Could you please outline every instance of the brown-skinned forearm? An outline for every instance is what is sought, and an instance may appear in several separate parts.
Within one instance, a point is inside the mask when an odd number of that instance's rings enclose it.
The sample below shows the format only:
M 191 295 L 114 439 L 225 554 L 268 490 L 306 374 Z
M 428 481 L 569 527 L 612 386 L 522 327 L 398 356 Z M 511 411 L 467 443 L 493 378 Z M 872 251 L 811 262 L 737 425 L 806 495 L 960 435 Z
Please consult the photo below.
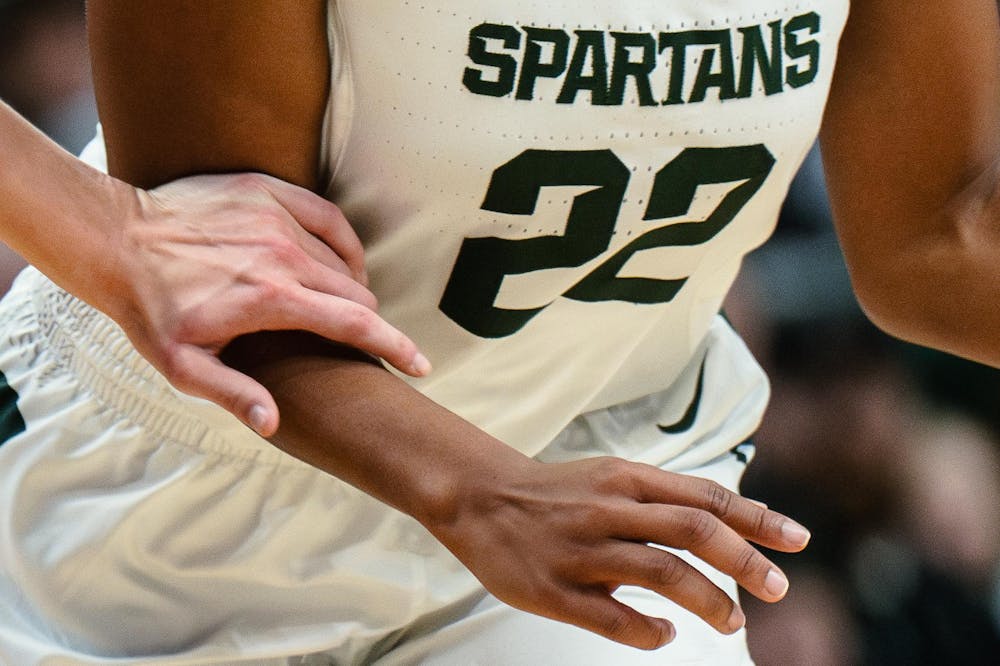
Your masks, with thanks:
M 227 351 L 227 360 L 244 367 L 270 389 L 284 415 L 279 430 L 270 441 L 290 454 L 353 485 L 430 526 L 449 522 L 456 508 L 472 490 L 484 491 L 494 469 L 516 470 L 530 460 L 422 395 L 369 357 L 301 332 L 263 334 L 239 340 Z
M 526 457 L 418 394 L 373 363 L 358 357 L 351 361 L 321 341 L 294 333 L 279 333 L 232 345 L 230 353 L 269 386 L 287 414 L 274 442 L 289 453 L 335 475 L 418 519 L 500 599 L 524 610 L 574 624 L 636 647 L 657 648 L 674 634 L 667 621 L 644 616 L 610 599 L 609 593 L 623 583 L 638 584 L 671 597 L 727 634 L 742 626 L 744 616 L 729 597 L 692 570 L 660 551 L 641 545 L 651 541 L 691 550 L 761 598 L 772 602 L 783 596 L 788 580 L 745 539 L 786 551 L 801 550 L 809 533 L 781 516 L 704 480 L 667 473 L 653 467 L 602 457 L 561 464 L 543 464 Z M 658 560 L 647 568 L 633 558 Z M 272 348 L 262 355 L 261 339 Z

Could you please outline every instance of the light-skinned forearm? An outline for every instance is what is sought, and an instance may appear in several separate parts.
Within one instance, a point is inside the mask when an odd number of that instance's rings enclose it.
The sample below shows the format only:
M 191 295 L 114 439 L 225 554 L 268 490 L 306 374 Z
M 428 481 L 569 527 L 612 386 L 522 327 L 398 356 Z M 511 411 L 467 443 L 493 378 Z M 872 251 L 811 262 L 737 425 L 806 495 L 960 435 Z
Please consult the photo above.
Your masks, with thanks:
M 121 218 L 136 213 L 138 204 L 132 188 L 87 166 L 55 144 L 6 105 L 0 102 L 0 200 L 0 231 L 3 241 L 59 284 L 72 290 L 93 305 L 105 305 L 107 293 L 121 293 L 125 288 L 108 257 L 108 249 L 119 244 L 115 239 L 121 228 Z

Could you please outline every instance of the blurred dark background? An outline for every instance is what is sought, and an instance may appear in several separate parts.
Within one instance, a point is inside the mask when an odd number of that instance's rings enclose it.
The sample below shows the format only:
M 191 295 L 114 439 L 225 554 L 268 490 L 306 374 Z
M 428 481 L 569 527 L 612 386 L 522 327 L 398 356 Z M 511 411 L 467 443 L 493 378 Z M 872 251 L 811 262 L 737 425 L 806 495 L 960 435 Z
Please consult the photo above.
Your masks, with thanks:
M 1000 664 L 1000 378 L 994 370 L 891 340 L 869 325 L 854 300 L 826 206 L 819 154 L 814 150 L 795 183 L 772 242 L 749 257 L 726 310 L 769 373 L 773 386 L 773 403 L 756 438 L 758 455 L 744 483 L 744 493 L 800 520 L 813 531 L 813 543 L 803 555 L 775 557 L 793 579 L 788 598 L 776 606 L 745 599 L 752 652 L 759 666 Z M 96 117 L 89 72 L 82 0 L 0 0 L 0 96 L 68 150 L 77 153 L 93 135 Z M 0 253 L 0 291 L 24 263 L 9 251 Z
M 813 540 L 804 555 L 773 557 L 789 574 L 793 584 L 785 601 L 771 606 L 745 598 L 751 650 L 759 665 L 1000 665 L 1000 373 L 993 369 L 891 339 L 868 323 L 853 296 L 827 206 L 819 152 L 814 148 L 793 185 L 772 241 L 749 256 L 726 309 L 769 375 L 774 396 L 756 440 L 758 456 L 744 480 L 742 492 L 800 520 L 813 531 Z

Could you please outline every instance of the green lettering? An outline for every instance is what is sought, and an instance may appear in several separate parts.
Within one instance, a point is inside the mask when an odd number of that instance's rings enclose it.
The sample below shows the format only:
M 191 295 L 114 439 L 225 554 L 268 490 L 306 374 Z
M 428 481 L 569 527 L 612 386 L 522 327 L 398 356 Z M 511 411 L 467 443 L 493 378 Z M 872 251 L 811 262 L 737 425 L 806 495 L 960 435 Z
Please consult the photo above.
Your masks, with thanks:
M 470 31 L 467 55 L 474 64 L 496 69 L 495 79 L 484 78 L 484 70 L 468 67 L 464 70 L 463 83 L 468 90 L 476 94 L 498 97 L 503 97 L 513 90 L 517 67 L 517 60 L 510 54 L 489 52 L 487 39 L 501 40 L 505 49 L 517 49 L 520 45 L 520 34 L 514 26 L 486 23 L 477 26 Z
M 670 73 L 667 96 L 661 103 L 665 105 L 684 104 L 683 92 L 686 64 L 686 48 L 690 41 L 688 37 L 690 33 L 659 33 L 659 52 L 661 53 L 668 48 L 671 48 L 670 63 Z
M 650 77 L 656 66 L 656 44 L 653 35 L 645 33 L 611 33 L 615 43 L 608 104 L 620 105 L 624 103 L 625 88 L 629 77 L 634 79 L 640 106 L 656 106 L 657 104 L 652 92 Z M 641 49 L 642 54 L 641 61 L 630 61 L 630 49 Z
M 799 41 L 799 31 L 806 30 L 810 36 L 819 32 L 821 21 L 820 16 L 813 11 L 793 18 L 786 24 L 784 30 L 786 55 L 792 60 L 803 58 L 808 58 L 809 63 L 805 70 L 795 63 L 786 68 L 786 82 L 795 89 L 813 83 L 818 73 L 820 58 L 820 44 L 815 39 L 804 42 Z
M 562 104 L 574 104 L 578 91 L 589 90 L 591 94 L 591 103 L 595 105 L 608 105 L 608 87 L 607 60 L 604 41 L 604 32 L 590 30 L 576 30 L 577 41 L 557 103 Z M 584 71 L 589 58 L 591 66 L 591 75 L 585 75 Z
M 662 104 L 667 105 L 683 104 L 685 101 L 683 97 L 688 46 L 705 46 L 714 47 L 705 50 L 699 68 L 689 101 L 704 101 L 708 87 L 719 87 L 720 99 L 729 99 L 735 97 L 735 80 L 731 39 L 727 30 L 711 31 L 702 30 L 671 33 L 659 33 L 659 49 L 661 53 L 668 48 L 671 48 L 668 93 Z M 719 71 L 713 72 L 716 49 L 721 54 Z
M 719 89 L 719 100 L 733 99 L 736 95 L 735 90 L 735 81 L 732 44 L 729 30 L 719 30 L 717 31 L 695 31 L 700 43 L 710 47 L 704 50 L 692 90 L 689 102 L 700 102 L 705 100 L 708 88 L 714 87 Z M 719 56 L 719 69 L 714 71 L 714 63 L 717 52 Z
M 565 72 L 569 39 L 567 34 L 562 30 L 528 27 L 523 28 L 527 38 L 522 67 L 517 89 L 516 98 L 520 100 L 531 100 L 534 96 L 535 81 L 540 77 L 555 78 Z M 542 61 L 543 50 L 542 43 L 552 44 L 552 50 L 551 59 L 547 62 Z
M 782 34 L 781 21 L 776 21 L 768 24 L 771 34 L 770 54 L 766 46 L 760 25 L 741 28 L 739 30 L 743 37 L 742 52 L 739 84 L 736 94 L 737 98 L 750 98 L 753 92 L 755 70 L 760 72 L 765 94 L 769 96 L 781 92 L 783 88 Z

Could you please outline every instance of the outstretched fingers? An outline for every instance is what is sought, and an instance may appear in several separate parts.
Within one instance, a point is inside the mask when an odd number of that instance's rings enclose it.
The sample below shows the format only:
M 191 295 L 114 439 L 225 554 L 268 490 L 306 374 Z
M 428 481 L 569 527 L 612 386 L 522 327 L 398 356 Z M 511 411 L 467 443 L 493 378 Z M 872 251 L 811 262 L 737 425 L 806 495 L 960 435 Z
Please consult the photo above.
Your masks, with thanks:
M 608 590 L 600 587 L 585 590 L 568 592 L 557 606 L 565 610 L 568 616 L 557 618 L 605 637 L 611 640 L 645 650 L 653 650 L 670 642 L 676 637 L 676 629 L 670 621 L 645 615 L 612 597 Z
M 280 304 L 266 304 L 272 311 L 267 325 L 260 321 L 261 328 L 306 330 L 380 357 L 405 374 L 421 377 L 431 371 L 430 364 L 412 340 L 377 315 L 377 299 L 367 288 L 367 275 L 364 269 L 364 251 L 360 240 L 337 206 L 310 193 L 276 179 L 264 176 L 260 182 L 311 236 L 300 240 L 301 248 L 313 260 L 299 263 L 299 281 L 303 289 L 297 289 Z M 346 276 L 340 267 L 347 264 L 351 274 Z
M 361 305 L 373 311 L 378 311 L 378 301 L 374 294 L 364 285 L 345 274 L 318 262 L 312 262 L 300 280 L 300 284 L 306 289 L 343 298 Z
M 383 359 L 403 373 L 417 377 L 427 375 L 431 369 L 430 364 L 410 338 L 384 320 L 373 310 L 352 300 L 309 289 L 300 289 L 275 308 L 266 327 L 273 330 L 290 329 L 305 330 L 358 349 Z
M 622 585 L 638 586 L 657 593 L 700 617 L 721 633 L 731 634 L 743 627 L 746 619 L 738 604 L 727 594 L 693 566 L 675 554 L 654 546 L 638 543 L 622 542 L 607 552 L 607 560 L 596 563 L 595 570 L 606 576 L 613 586 Z
M 798 523 L 758 502 L 745 498 L 713 481 L 685 475 L 666 472 L 651 466 L 640 466 L 636 500 L 641 502 L 685 506 L 704 511 L 718 518 L 743 538 L 772 549 L 784 552 L 798 552 L 807 546 L 811 533 Z
M 647 504 L 619 526 L 622 538 L 661 545 L 689 551 L 714 568 L 730 576 L 742 587 L 760 599 L 771 602 L 780 600 L 787 591 L 788 581 L 782 571 L 720 518 L 705 510 L 682 506 Z M 660 586 L 651 588 L 663 592 L 663 587 L 678 590 L 667 595 L 701 616 L 721 631 L 738 629 L 727 624 L 733 621 L 733 604 L 725 595 L 680 559 L 654 548 L 642 546 L 638 555 L 633 552 L 633 564 L 646 575 L 645 583 L 651 582 Z M 700 596 L 709 606 L 692 606 L 681 600 Z

